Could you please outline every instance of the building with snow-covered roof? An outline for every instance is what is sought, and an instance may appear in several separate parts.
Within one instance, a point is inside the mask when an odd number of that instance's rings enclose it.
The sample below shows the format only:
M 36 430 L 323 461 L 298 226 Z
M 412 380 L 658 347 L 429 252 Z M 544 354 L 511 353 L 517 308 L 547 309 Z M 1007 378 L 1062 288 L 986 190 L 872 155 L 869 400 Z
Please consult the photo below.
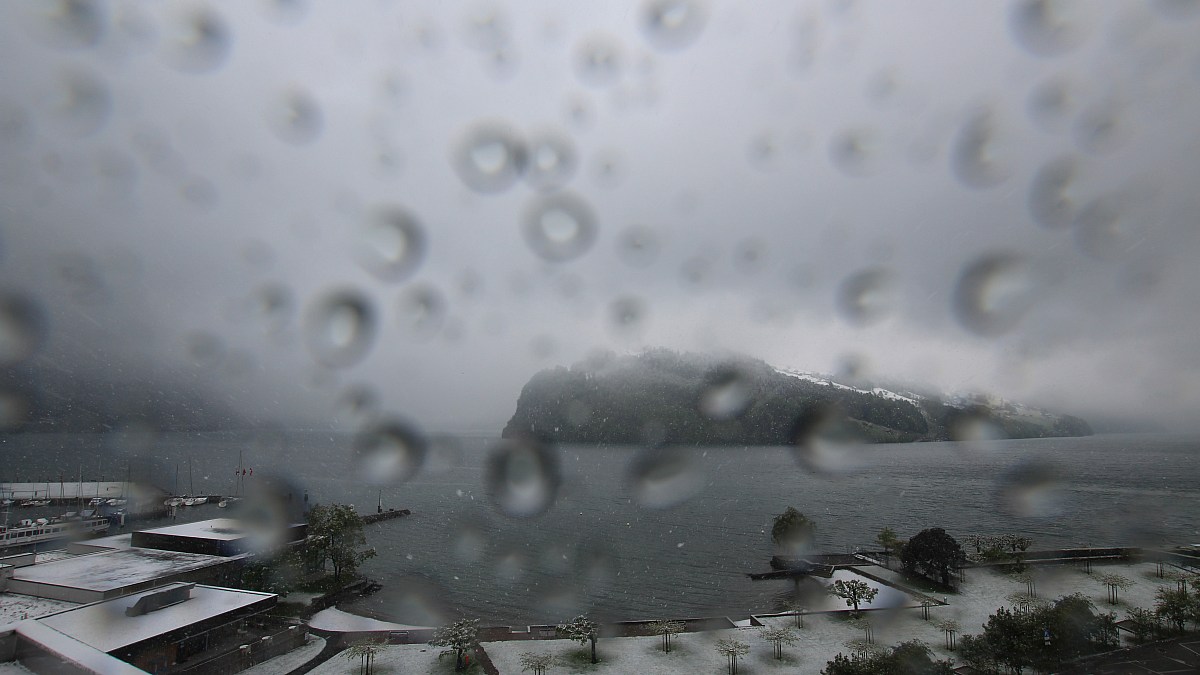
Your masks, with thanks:
M 0 588 L 9 592 L 78 603 L 95 602 L 179 581 L 213 582 L 220 583 L 230 579 L 236 572 L 236 558 L 136 548 L 104 551 L 2 570 L 7 579 L 0 579 Z
M 219 518 L 138 531 L 132 534 L 131 545 L 137 547 L 220 556 L 233 556 L 271 549 L 284 544 L 304 540 L 308 526 L 304 523 L 295 523 L 279 528 L 256 527 L 251 523 L 239 519 Z
M 277 624 L 263 615 L 278 602 L 274 594 L 229 589 L 188 583 L 176 583 L 151 590 L 85 605 L 0 628 L 0 662 L 19 663 L 36 672 L 96 673 L 159 672 L 178 669 L 181 664 L 213 666 L 213 671 L 234 672 L 304 642 L 303 628 Z

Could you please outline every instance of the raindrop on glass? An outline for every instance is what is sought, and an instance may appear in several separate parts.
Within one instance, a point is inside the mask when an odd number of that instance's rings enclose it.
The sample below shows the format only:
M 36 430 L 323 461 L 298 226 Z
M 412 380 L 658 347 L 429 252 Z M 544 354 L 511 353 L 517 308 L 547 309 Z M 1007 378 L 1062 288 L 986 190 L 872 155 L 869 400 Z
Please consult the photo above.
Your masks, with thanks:
M 467 522 L 456 527 L 453 535 L 452 550 L 457 558 L 464 562 L 473 564 L 481 561 L 487 543 L 484 531 L 478 526 L 473 523 Z
M 838 406 L 823 404 L 814 404 L 808 406 L 794 421 L 790 437 L 795 458 L 804 468 L 813 473 L 833 473 L 846 471 L 855 468 L 859 462 L 856 451 L 862 440 L 854 422 Z
M 345 389 L 338 398 L 337 403 L 338 417 L 349 425 L 359 425 L 372 419 L 379 410 L 379 395 L 370 386 L 361 384 L 351 386 Z
M 24 395 L 17 391 L 9 389 L 0 389 L 0 432 L 18 431 L 28 419 L 31 411 L 29 401 Z
M 851 176 L 864 176 L 872 174 L 877 168 L 880 141 L 874 132 L 864 129 L 854 129 L 841 132 L 832 139 L 829 149 L 829 157 L 834 166 Z
M 886 317 L 892 310 L 895 304 L 895 286 L 892 274 L 887 270 L 880 268 L 871 268 L 854 274 L 848 277 L 839 285 L 837 293 L 837 305 L 843 317 L 851 324 L 862 326 L 873 324 Z
M 207 8 L 199 8 L 186 15 L 180 16 L 172 25 L 173 34 L 168 38 L 167 59 L 178 69 L 184 72 L 199 74 L 211 71 L 221 66 L 226 59 L 231 48 L 232 38 L 228 25 L 217 13 Z
M 967 186 L 978 189 L 989 188 L 999 184 L 1007 178 L 1007 170 L 1000 155 L 1000 144 L 997 127 L 992 113 L 984 111 L 974 114 L 967 120 L 958 132 L 954 141 L 951 156 L 951 170 L 957 178 Z
M 1028 263 L 1019 256 L 1002 253 L 985 254 L 965 266 L 957 282 L 953 296 L 953 306 L 954 314 L 965 328 L 972 332 L 985 337 L 993 337 L 1008 332 L 1018 324 L 1036 299 L 1038 289 Z
M 374 210 L 363 226 L 356 242 L 356 258 L 365 269 L 383 281 L 402 281 L 410 277 L 420 266 L 424 259 L 427 246 L 425 233 L 413 214 L 401 207 L 391 206 Z
M 280 140 L 293 145 L 306 145 L 316 140 L 321 134 L 323 127 L 323 116 L 320 108 L 315 99 L 305 91 L 295 89 L 286 92 L 273 101 L 268 112 L 268 121 L 272 130 Z
M 447 312 L 447 303 L 442 292 L 430 284 L 417 284 L 401 293 L 397 306 L 398 319 L 404 334 L 416 338 L 430 338 L 439 331 L 445 320 Z
M 334 367 L 344 367 L 352 365 L 361 360 L 369 350 L 374 339 L 377 326 L 376 313 L 369 298 L 358 291 L 344 290 L 330 293 L 319 300 L 311 307 L 306 319 L 305 330 L 308 347 L 315 358 L 324 365 Z
M 653 264 L 657 259 L 660 247 L 657 234 L 651 227 L 634 225 L 621 232 L 617 239 L 617 253 L 621 260 L 632 267 L 647 267 Z
M 1061 516 L 1064 496 L 1063 473 L 1057 466 L 1043 460 L 1035 460 L 1021 461 L 1005 473 L 999 480 L 999 506 L 1007 513 L 1021 517 L 1048 518 Z
M 1057 131 L 1066 127 L 1076 108 L 1069 83 L 1062 79 L 1055 78 L 1040 83 L 1031 91 L 1027 103 L 1027 109 L 1030 117 L 1044 129 L 1050 131 Z
M 525 214 L 523 231 L 526 242 L 537 255 L 550 262 L 566 262 L 580 257 L 590 249 L 596 237 L 595 219 L 590 206 L 581 198 L 572 193 L 563 192 L 537 198 Z
M 528 518 L 540 515 L 551 508 L 557 498 L 561 482 L 560 463 L 556 450 L 534 439 L 508 439 L 492 451 L 487 460 L 485 471 L 485 483 L 489 497 L 496 508 L 502 513 L 511 517 Z
M 626 479 L 635 500 L 641 507 L 653 509 L 664 509 L 679 505 L 697 495 L 703 488 L 706 482 L 705 472 L 694 459 L 695 454 L 692 450 L 670 447 L 645 449 L 635 456 L 628 467 Z
M 532 187 L 543 190 L 559 188 L 565 185 L 573 176 L 577 168 L 578 160 L 574 146 L 569 137 L 556 133 L 546 133 L 532 137 L 529 145 L 529 162 L 525 179 Z
M 54 105 L 54 115 L 66 132 L 76 136 L 86 136 L 94 133 L 104 126 L 108 119 L 112 106 L 111 96 L 107 87 L 102 80 L 93 74 L 81 71 L 69 71 L 62 76 L 59 93 L 61 97 Z
M 612 85 L 620 79 L 623 67 L 623 58 L 619 43 L 607 36 L 591 36 L 579 45 L 576 54 L 576 71 L 581 81 L 587 85 L 599 87 Z
M 704 5 L 697 0 L 649 0 L 644 4 L 642 14 L 643 18 L 642 22 L 647 41 L 658 50 L 667 51 L 682 49 L 691 45 L 703 30 L 706 22 L 706 13 Z
M 25 295 L 12 292 L 0 292 L 0 366 L 12 365 L 27 359 L 39 349 L 46 337 L 46 321 L 44 311 L 36 301 Z
M 40 3 L 45 18 L 48 41 L 53 45 L 64 48 L 89 48 L 97 45 L 104 34 L 106 19 L 106 11 L 101 3 L 89 0 L 48 0 Z
M 1081 210 L 1075 222 L 1075 236 L 1078 247 L 1085 255 L 1100 261 L 1111 261 L 1118 260 L 1139 242 L 1133 223 L 1115 196 L 1103 196 L 1092 200 Z
M 609 306 L 609 318 L 614 329 L 621 334 L 635 331 L 641 327 L 646 318 L 647 310 L 644 302 L 636 296 L 622 296 L 612 301 Z
M 1075 218 L 1076 207 L 1072 195 L 1078 171 L 1077 163 L 1071 158 L 1066 157 L 1053 160 L 1043 165 L 1036 173 L 1029 188 L 1028 204 L 1031 216 L 1039 224 L 1046 228 L 1057 229 L 1069 227 Z
M 1076 0 L 1020 0 L 1012 5 L 1010 12 L 1009 26 L 1016 42 L 1033 54 L 1040 57 L 1052 57 L 1064 54 L 1079 46 L 1086 36 L 1085 25 L 1086 14 L 1091 11 L 1090 3 Z
M 698 410 L 707 418 L 716 421 L 723 421 L 739 418 L 747 411 L 754 401 L 754 384 L 752 376 L 736 365 L 718 366 L 706 373 L 697 403 Z
M 470 188 L 481 193 L 493 193 L 503 191 L 514 185 L 527 168 L 528 152 L 524 141 L 517 132 L 506 125 L 498 122 L 477 123 L 467 132 L 452 152 L 452 163 L 461 180 Z
M 407 424 L 393 420 L 373 425 L 370 429 L 358 435 L 354 442 L 355 461 L 361 480 L 373 485 L 390 485 L 402 483 L 413 477 L 424 464 L 427 452 L 427 442 L 422 435 Z
M 1119 147 L 1127 135 L 1125 124 L 1115 104 L 1105 103 L 1090 106 L 1082 111 L 1072 127 L 1072 135 L 1077 147 L 1090 154 L 1101 154 L 1110 152 Z

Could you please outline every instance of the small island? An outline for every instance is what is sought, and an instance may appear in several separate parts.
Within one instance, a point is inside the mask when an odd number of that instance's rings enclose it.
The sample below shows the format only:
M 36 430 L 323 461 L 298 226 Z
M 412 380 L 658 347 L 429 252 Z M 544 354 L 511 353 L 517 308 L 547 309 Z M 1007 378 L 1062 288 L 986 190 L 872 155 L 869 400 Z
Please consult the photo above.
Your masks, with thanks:
M 1031 438 L 1091 435 L 1091 428 L 1083 419 L 986 397 L 943 397 L 917 393 L 902 387 L 885 388 L 858 382 L 841 383 L 831 378 L 776 368 L 760 360 L 742 356 L 713 356 L 654 349 L 631 355 L 602 354 L 568 367 L 559 366 L 537 372 L 521 391 L 515 412 L 501 434 L 505 437 L 531 437 L 556 443 L 683 445 L 796 445 L 816 436 L 849 442 L 888 443 L 986 438 Z

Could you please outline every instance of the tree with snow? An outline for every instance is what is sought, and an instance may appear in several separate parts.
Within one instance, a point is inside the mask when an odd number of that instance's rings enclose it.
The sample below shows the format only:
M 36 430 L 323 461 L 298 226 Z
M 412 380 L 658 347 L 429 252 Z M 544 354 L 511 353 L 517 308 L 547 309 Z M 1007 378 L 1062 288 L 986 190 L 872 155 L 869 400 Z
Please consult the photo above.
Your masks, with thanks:
M 1098 581 L 1108 587 L 1109 595 L 1108 600 L 1110 604 L 1118 604 L 1118 591 L 1127 590 L 1133 586 L 1133 582 L 1129 579 L 1119 574 L 1107 574 L 1102 574 L 1097 577 Z
M 352 505 L 332 504 L 328 506 L 316 505 L 309 511 L 307 533 L 312 543 L 310 549 L 323 565 L 325 561 L 329 561 L 333 567 L 335 581 L 340 584 L 344 576 L 352 576 L 362 562 L 377 555 L 373 548 L 365 548 L 366 544 L 362 519 Z
M 846 601 L 847 606 L 852 606 L 855 614 L 859 614 L 859 604 L 863 602 L 871 603 L 878 593 L 878 589 L 858 580 L 836 580 L 831 589 L 832 593 Z
M 716 651 L 724 656 L 728 659 L 728 671 L 729 675 L 737 675 L 737 657 L 744 656 L 749 653 L 749 645 L 733 639 L 719 639 L 715 646 Z
M 598 632 L 599 628 L 597 624 L 589 619 L 584 615 L 578 615 L 568 623 L 557 625 L 557 632 L 568 639 L 578 642 L 584 646 L 590 642 L 591 650 L 591 663 L 598 663 L 596 651 Z
M 654 634 L 662 636 L 663 651 L 669 654 L 671 646 L 671 639 L 676 635 L 684 631 L 685 625 L 683 622 L 670 620 L 658 620 L 650 623 L 648 627 Z
M 382 642 L 375 640 L 363 640 L 352 645 L 345 653 L 345 658 L 351 660 L 358 658 L 360 661 L 360 667 L 359 671 L 360 675 L 370 675 L 374 659 L 377 653 L 382 650 Z
M 785 644 L 790 645 L 799 641 L 799 637 L 789 628 L 785 626 L 781 627 L 764 627 L 759 630 L 759 634 L 762 639 L 767 642 L 772 643 L 773 647 L 773 654 L 775 659 L 781 660 L 783 656 L 783 648 Z
M 449 648 L 440 655 L 455 654 L 456 660 L 455 670 L 462 670 L 464 665 L 464 654 L 469 650 L 475 649 L 478 644 L 478 619 L 461 619 L 448 626 L 438 628 L 435 633 L 434 639 L 428 643 L 432 646 L 445 647 Z

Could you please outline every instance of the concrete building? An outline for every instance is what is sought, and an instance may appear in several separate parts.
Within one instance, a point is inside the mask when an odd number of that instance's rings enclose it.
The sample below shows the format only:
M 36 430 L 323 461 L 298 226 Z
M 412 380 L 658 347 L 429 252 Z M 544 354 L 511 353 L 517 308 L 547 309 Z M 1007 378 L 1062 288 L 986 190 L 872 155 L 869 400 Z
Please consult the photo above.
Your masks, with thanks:
M 221 583 L 233 577 L 238 559 L 225 557 L 136 548 L 128 548 L 73 556 L 47 562 L 0 569 L 0 590 L 21 594 L 70 602 L 87 603 L 113 598 L 175 582 L 186 581 Z
M 305 539 L 307 524 L 295 523 L 279 528 L 258 528 L 237 519 L 222 518 L 138 531 L 132 534 L 131 545 L 136 547 L 219 556 L 233 556 L 273 549 L 281 545 Z

